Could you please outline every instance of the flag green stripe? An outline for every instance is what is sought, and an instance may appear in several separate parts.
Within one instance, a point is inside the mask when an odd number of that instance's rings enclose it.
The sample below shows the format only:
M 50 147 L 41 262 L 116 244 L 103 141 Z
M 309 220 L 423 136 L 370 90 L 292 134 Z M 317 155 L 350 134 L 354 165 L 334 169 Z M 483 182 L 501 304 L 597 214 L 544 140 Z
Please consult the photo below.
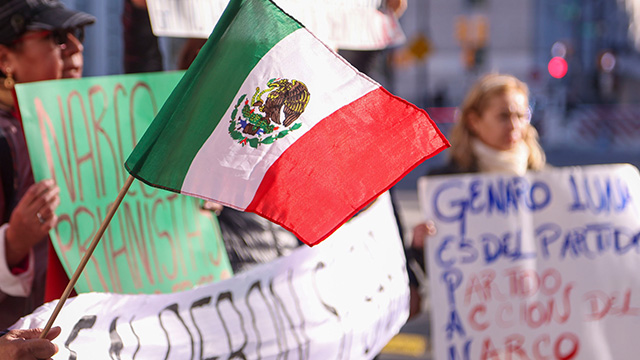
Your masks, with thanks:
M 176 191 L 180 191 L 184 178 L 195 155 L 223 117 L 245 79 L 260 60 L 273 46 L 291 33 L 303 26 L 283 12 L 272 1 L 252 0 L 231 0 L 209 39 L 192 65 L 167 100 L 139 143 L 126 161 L 125 166 L 132 175 L 150 184 L 162 184 L 164 188 Z M 171 144 L 181 144 L 180 148 L 172 147 Z

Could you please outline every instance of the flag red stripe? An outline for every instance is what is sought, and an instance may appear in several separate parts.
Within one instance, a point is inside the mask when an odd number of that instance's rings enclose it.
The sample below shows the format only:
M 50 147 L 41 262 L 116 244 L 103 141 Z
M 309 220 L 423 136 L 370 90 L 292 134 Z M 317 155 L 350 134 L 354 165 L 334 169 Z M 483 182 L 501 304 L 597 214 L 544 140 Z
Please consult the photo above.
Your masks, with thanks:
M 310 246 L 323 240 L 377 196 L 388 189 L 423 161 L 449 146 L 446 140 L 426 113 L 407 102 L 388 93 L 385 89 L 380 87 L 335 112 L 320 122 L 288 148 L 270 168 L 266 173 L 252 201 L 246 209 L 281 225 Z

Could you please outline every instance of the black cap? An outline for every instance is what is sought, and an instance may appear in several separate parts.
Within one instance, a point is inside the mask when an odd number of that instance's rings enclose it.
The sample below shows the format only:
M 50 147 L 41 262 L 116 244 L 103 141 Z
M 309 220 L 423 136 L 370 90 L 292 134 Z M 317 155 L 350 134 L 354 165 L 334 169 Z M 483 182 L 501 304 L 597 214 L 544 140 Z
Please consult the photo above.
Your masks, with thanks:
M 24 34 L 27 30 L 46 30 L 65 29 L 83 26 L 91 24 L 97 21 L 95 17 L 86 13 L 69 9 L 64 6 L 59 0 L 0 0 L 0 44 L 10 44 Z

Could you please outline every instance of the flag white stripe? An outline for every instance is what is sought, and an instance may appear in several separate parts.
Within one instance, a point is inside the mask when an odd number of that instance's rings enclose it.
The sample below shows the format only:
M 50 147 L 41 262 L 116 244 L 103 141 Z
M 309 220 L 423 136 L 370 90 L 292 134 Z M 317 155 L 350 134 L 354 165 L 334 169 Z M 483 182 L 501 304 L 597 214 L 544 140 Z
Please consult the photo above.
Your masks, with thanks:
M 194 158 L 184 181 L 181 192 L 185 194 L 208 194 L 212 199 L 241 210 L 245 209 L 251 202 L 255 193 L 268 169 L 288 147 L 320 121 L 340 108 L 378 88 L 379 84 L 359 73 L 344 60 L 333 53 L 309 32 L 303 28 L 292 33 L 277 44 L 263 57 L 242 85 L 219 125 L 210 136 Z M 230 117 L 234 106 L 242 94 L 246 94 L 249 101 L 257 86 L 264 89 L 268 80 L 273 78 L 294 79 L 305 83 L 311 95 L 309 103 L 303 114 L 298 120 L 302 122 L 302 127 L 269 145 L 261 145 L 256 149 L 248 145 L 242 146 L 232 139 L 228 131 Z M 343 124 L 357 132 L 357 118 L 353 122 Z M 327 146 L 331 146 L 331 139 L 327 138 Z M 215 99 L 206 99 L 202 101 L 215 101 Z M 238 109 L 238 115 L 241 110 L 242 104 Z

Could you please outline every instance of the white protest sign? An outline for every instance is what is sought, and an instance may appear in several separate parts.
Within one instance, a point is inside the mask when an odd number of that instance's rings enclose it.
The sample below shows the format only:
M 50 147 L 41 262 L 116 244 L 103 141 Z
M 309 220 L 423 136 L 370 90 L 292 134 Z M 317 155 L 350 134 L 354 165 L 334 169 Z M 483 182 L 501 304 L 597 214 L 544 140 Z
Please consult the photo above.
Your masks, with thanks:
M 82 294 L 68 300 L 55 322 L 64 331 L 55 341 L 61 351 L 53 359 L 196 359 L 232 358 L 255 359 L 281 359 L 290 356 L 297 359 L 372 359 L 397 332 L 408 318 L 408 283 L 403 252 L 388 193 L 385 193 L 369 208 L 344 225 L 322 243 L 312 248 L 303 246 L 289 256 L 254 268 L 230 279 L 178 293 L 151 295 L 126 295 L 103 293 Z M 19 328 L 43 327 L 53 311 L 56 302 L 45 304 L 13 326 Z
M 426 177 L 419 180 L 420 203 L 426 218 L 436 222 L 437 234 L 428 239 L 427 259 L 429 266 L 431 303 L 433 311 L 432 333 L 436 359 L 591 359 L 637 359 L 637 335 L 640 329 L 640 177 L 636 168 L 630 165 L 599 165 L 595 166 L 558 168 L 516 177 L 507 175 L 483 174 Z
M 405 36 L 396 17 L 382 6 L 382 0 L 274 0 L 281 8 L 298 20 L 323 41 L 330 46 L 341 49 L 368 50 L 382 49 L 388 46 L 399 45 L 405 41 Z M 229 0 L 146 0 L 154 34 L 158 36 L 208 38 Z M 260 31 L 259 27 L 246 31 Z
M 208 38 L 220 17 L 229 0 L 146 0 L 153 32 L 157 36 L 181 37 Z

